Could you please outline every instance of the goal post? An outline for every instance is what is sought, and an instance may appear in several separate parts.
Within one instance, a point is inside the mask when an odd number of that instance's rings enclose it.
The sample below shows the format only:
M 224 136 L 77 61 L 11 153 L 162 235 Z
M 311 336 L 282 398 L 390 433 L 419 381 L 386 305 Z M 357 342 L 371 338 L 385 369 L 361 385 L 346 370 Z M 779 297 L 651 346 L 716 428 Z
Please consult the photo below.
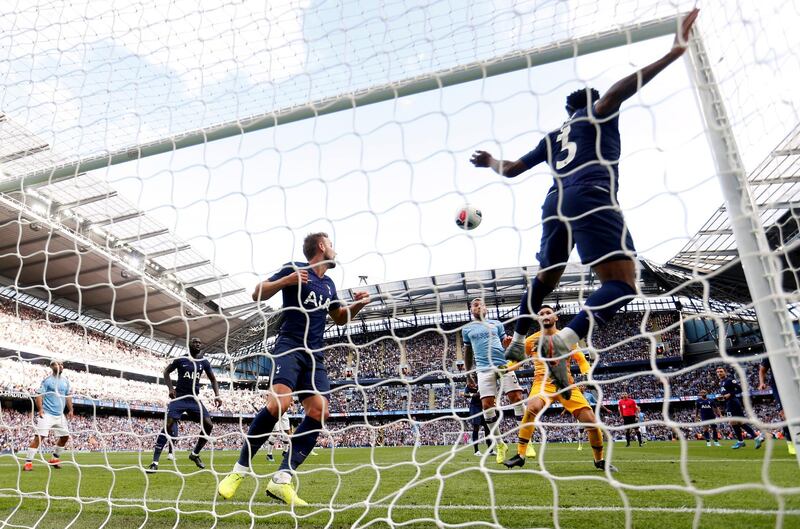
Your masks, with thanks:
M 694 85 L 706 126 L 706 132 L 735 240 L 769 360 L 795 446 L 800 448 L 800 346 L 789 317 L 788 307 L 789 301 L 780 284 L 780 275 L 775 253 L 770 247 L 748 184 L 747 175 L 718 85 L 700 31 L 695 27 L 685 59 L 691 81 Z M 795 457 L 800 465 L 800 450 Z

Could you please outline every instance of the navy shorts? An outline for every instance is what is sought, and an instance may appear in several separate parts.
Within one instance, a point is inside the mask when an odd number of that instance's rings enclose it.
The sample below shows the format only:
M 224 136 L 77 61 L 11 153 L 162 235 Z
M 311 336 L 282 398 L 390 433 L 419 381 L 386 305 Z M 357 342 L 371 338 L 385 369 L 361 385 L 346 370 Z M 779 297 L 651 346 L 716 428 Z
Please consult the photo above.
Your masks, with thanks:
M 727 416 L 732 417 L 746 417 L 744 409 L 741 403 L 738 398 L 733 397 L 727 401 L 726 406 L 726 412 Z
M 484 423 L 483 411 L 481 405 L 474 406 L 470 403 L 469 414 L 470 418 L 469 421 L 472 426 L 480 426 Z
M 716 416 L 712 414 L 711 415 L 707 415 L 701 414 L 700 417 L 700 421 L 704 421 L 702 422 L 708 421 L 712 421 L 716 419 Z M 715 425 L 710 425 L 715 427 L 717 426 Z
M 195 396 L 184 396 L 171 401 L 168 406 L 167 415 L 168 417 L 176 420 L 180 420 L 185 412 L 189 419 L 200 423 L 204 418 L 210 416 L 204 405 Z
M 594 265 L 602 262 L 625 259 L 632 259 L 635 255 L 634 244 L 616 200 L 607 188 L 591 185 L 565 187 L 562 192 L 553 191 L 546 197 L 542 210 L 543 230 L 541 244 L 537 257 L 541 268 L 566 264 L 573 247 L 576 246 L 582 263 Z
M 272 384 L 282 384 L 287 386 L 295 392 L 311 392 L 325 394 L 330 393 L 330 385 L 327 370 L 324 364 L 324 358 L 321 352 L 310 352 L 299 344 L 289 340 L 278 338 L 273 354 Z

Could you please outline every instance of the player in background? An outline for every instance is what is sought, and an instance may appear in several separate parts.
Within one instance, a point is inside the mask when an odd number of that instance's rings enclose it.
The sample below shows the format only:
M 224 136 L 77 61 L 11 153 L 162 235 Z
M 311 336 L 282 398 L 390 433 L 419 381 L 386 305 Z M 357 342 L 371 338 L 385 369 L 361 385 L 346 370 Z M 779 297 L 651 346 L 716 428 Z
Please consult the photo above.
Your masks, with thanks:
M 591 388 L 587 387 L 583 390 L 584 397 L 594 411 L 598 422 L 602 422 L 602 416 L 600 415 L 600 411 L 610 414 L 613 413 L 609 408 L 604 405 L 600 404 L 598 409 L 598 400 L 595 394 L 595 390 Z M 583 436 L 585 432 L 585 428 L 579 427 L 578 446 L 577 451 L 583 451 Z
M 645 424 L 646 420 L 644 412 L 639 407 L 637 418 L 639 425 L 639 430 L 641 434 L 641 442 L 640 446 L 646 444 L 647 440 L 648 440 L 647 435 L 647 428 Z
M 637 426 L 634 428 L 637 440 L 640 447 L 643 445 L 641 432 L 639 426 L 638 428 L 638 414 L 640 410 L 636 402 L 630 397 L 628 393 L 622 393 L 618 405 L 619 414 L 623 421 L 623 424 L 626 426 L 625 431 L 626 447 L 630 447 L 631 430 L 630 426 L 636 424 Z
M 209 361 L 204 358 L 203 343 L 199 338 L 192 338 L 189 344 L 189 356 L 183 356 L 175 359 L 164 369 L 163 376 L 171 400 L 168 406 L 166 424 L 156 440 L 152 461 L 147 470 L 147 474 L 157 472 L 161 454 L 171 437 L 177 436 L 178 430 L 177 423 L 185 413 L 188 419 L 200 423 L 201 431 L 195 446 L 188 457 L 200 469 L 206 468 L 199 454 L 208 441 L 213 427 L 211 416 L 199 398 L 201 378 L 204 372 L 211 383 L 215 397 L 214 401 L 217 408 L 222 405 L 218 383 Z M 171 377 L 172 371 L 177 371 L 178 379 L 174 387 Z
M 724 367 L 719 367 L 715 370 L 720 381 L 720 395 L 726 405 L 726 414 L 730 419 L 733 430 L 737 441 L 732 447 L 734 449 L 739 449 L 746 446 L 743 435 L 743 431 L 755 439 L 755 448 L 760 449 L 764 439 L 763 435 L 757 435 L 750 425 L 735 419 L 736 418 L 745 418 L 745 413 L 741 401 L 742 388 L 736 379 L 728 376 L 727 371 Z
M 772 368 L 768 357 L 764 357 L 759 365 L 759 384 L 758 389 L 763 391 L 768 388 L 767 377 Z M 785 415 L 777 385 L 773 376 L 771 376 L 769 384 L 773 398 L 778 409 L 780 418 L 785 421 Z M 796 449 L 788 426 L 784 426 L 782 430 L 784 438 L 787 443 L 787 448 L 790 455 L 796 455 Z
M 566 365 L 571 349 L 590 332 L 590 324 L 604 325 L 636 295 L 636 270 L 634 244 L 621 212 L 617 198 L 618 183 L 618 164 L 620 157 L 619 111 L 622 104 L 658 74 L 684 54 L 691 31 L 699 11 L 694 8 L 683 20 L 669 52 L 651 64 L 617 82 L 602 96 L 593 88 L 580 89 L 567 96 L 566 109 L 569 119 L 558 129 L 546 135 L 533 150 L 516 161 L 498 160 L 486 151 L 476 151 L 470 161 L 477 167 L 488 167 L 504 177 L 512 178 L 546 161 L 555 179 L 542 206 L 543 230 L 540 251 L 536 254 L 541 268 L 521 298 L 520 314 L 512 341 L 505 353 L 508 360 L 521 361 L 525 355 L 525 338 L 544 300 L 558 285 L 573 247 L 577 245 L 582 262 L 591 266 L 602 285 L 586 301 L 584 308 L 564 329 L 541 344 L 547 357 L 561 358 L 552 368 L 553 381 L 559 389 L 565 385 L 568 377 Z
M 52 429 L 58 437 L 57 443 L 53 450 L 51 459 L 47 462 L 55 469 L 61 468 L 61 455 L 70 437 L 67 419 L 74 417 L 70 383 L 63 375 L 63 364 L 59 361 L 53 359 L 50 363 L 52 374 L 43 380 L 34 399 L 35 410 L 37 417 L 35 428 L 36 433 L 27 451 L 23 471 L 33 471 L 33 460 L 39 448 L 41 441 L 46 438 Z M 65 409 L 67 410 L 67 418 L 64 414 Z
M 269 434 L 285 412 L 291 407 L 293 394 L 297 394 L 305 411 L 305 416 L 291 437 L 291 451 L 284 456 L 279 468 L 269 481 L 266 492 L 271 497 L 296 506 L 308 505 L 297 494 L 292 484 L 292 475 L 312 451 L 328 413 L 328 397 L 330 384 L 324 360 L 323 337 L 328 316 L 338 325 L 348 324 L 370 300 L 368 292 L 353 292 L 354 302 L 347 307 L 339 300 L 333 280 L 325 273 L 335 266 L 336 253 L 327 234 L 320 232 L 307 235 L 303 243 L 303 253 L 308 262 L 288 262 L 274 275 L 257 285 L 252 300 L 262 302 L 281 292 L 283 297 L 283 319 L 272 354 L 273 370 L 271 378 L 271 390 L 267 404 L 256 416 L 251 424 L 233 471 L 218 484 L 218 493 L 227 500 L 233 496 L 250 469 L 252 459 L 266 441 Z
M 593 411 L 579 387 L 560 392 L 555 384 L 546 364 L 539 356 L 538 342 L 558 332 L 557 326 L 558 316 L 550 306 L 544 304 L 538 313 L 541 329 L 526 340 L 526 354 L 533 359 L 534 371 L 533 383 L 527 405 L 519 431 L 518 453 L 503 463 L 510 468 L 525 465 L 527 451 L 533 432 L 536 418 L 542 414 L 553 401 L 557 401 L 581 423 L 586 430 L 593 453 L 594 465 L 598 469 L 616 473 L 617 468 L 605 461 L 603 434 Z M 577 363 L 582 374 L 589 373 L 590 366 L 584 355 L 577 347 L 573 346 L 572 353 L 569 360 Z M 509 366 L 509 369 L 517 369 L 525 364 L 520 363 Z M 569 374 L 568 384 L 573 384 L 573 379 Z
M 523 392 L 515 373 L 504 370 L 507 362 L 504 356 L 504 340 L 506 336 L 503 324 L 497 320 L 487 319 L 487 310 L 483 299 L 477 298 L 470 303 L 470 309 L 473 320 L 462 328 L 462 337 L 465 348 L 465 367 L 471 378 L 474 368 L 477 372 L 477 385 L 481 400 L 484 418 L 489 427 L 496 442 L 496 462 L 501 465 L 506 458 L 507 446 L 498 430 L 502 418 L 502 411 L 496 407 L 498 397 L 504 394 L 513 407 L 515 416 L 519 422 L 524 414 Z
M 485 441 L 487 446 L 487 452 L 490 457 L 496 455 L 493 448 L 493 442 L 490 430 L 484 418 L 480 394 L 478 390 L 476 381 L 468 376 L 464 397 L 469 399 L 469 422 L 472 427 L 472 434 L 471 439 L 475 456 L 480 457 L 482 455 L 479 449 L 479 436 L 481 428 L 483 428 Z
M 702 389 L 699 393 L 696 403 L 696 420 L 699 422 L 714 421 L 720 416 L 716 405 L 708 396 L 707 390 Z M 703 436 L 706 441 L 706 446 L 710 448 L 712 441 L 716 447 L 720 446 L 719 440 L 720 438 L 717 423 L 703 425 Z

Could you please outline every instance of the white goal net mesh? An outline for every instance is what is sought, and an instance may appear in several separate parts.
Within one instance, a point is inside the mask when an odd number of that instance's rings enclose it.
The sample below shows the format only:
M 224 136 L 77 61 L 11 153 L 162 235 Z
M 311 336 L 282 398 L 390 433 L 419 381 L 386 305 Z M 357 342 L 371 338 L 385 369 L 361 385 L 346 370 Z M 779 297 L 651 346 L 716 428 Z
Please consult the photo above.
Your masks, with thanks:
M 532 150 L 546 133 L 564 128 L 566 95 L 590 86 L 605 94 L 616 81 L 664 56 L 693 1 L 343 1 L 62 3 L 37 1 L 13 5 L 0 20 L 0 358 L 0 527 L 463 527 L 732 527 L 793 527 L 800 524 L 800 483 L 789 426 L 800 429 L 800 358 L 796 340 L 800 222 L 800 59 L 795 48 L 800 4 L 702 2 L 689 51 L 620 106 L 619 202 L 608 209 L 623 213 L 636 245 L 636 295 L 617 315 L 578 343 L 588 362 L 573 368 L 574 395 L 588 397 L 587 406 L 554 403 L 535 417 L 532 432 L 520 426 L 520 411 L 535 401 L 536 377 L 530 362 L 516 373 L 523 400 L 501 394 L 493 408 L 470 380 L 481 344 L 468 341 L 472 299 L 481 298 L 504 334 L 513 335 L 522 293 L 541 268 L 537 259 L 552 172 L 544 162 L 512 180 L 469 163 L 476 149 L 513 162 Z M 352 319 L 323 325 L 324 355 L 305 359 L 327 369 L 329 412 L 311 455 L 305 449 L 303 393 L 290 398 L 289 429 L 303 435 L 270 434 L 234 495 L 224 500 L 219 494 L 283 364 L 277 331 L 298 312 L 283 309 L 281 296 L 253 303 L 253 288 L 292 261 L 302 261 L 305 235 L 325 231 L 335 246 L 337 266 L 326 271 L 344 304 L 354 303 L 363 290 L 372 300 Z M 186 356 L 197 337 L 220 387 L 219 404 L 207 372 L 200 375 L 198 393 L 182 400 L 207 407 L 213 428 L 200 452 L 204 468 L 188 458 L 202 430 L 192 415 L 174 414 L 163 371 Z M 544 300 L 559 316 L 558 329 L 570 325 L 602 281 L 573 254 L 557 287 Z M 288 506 L 264 494 L 284 460 L 297 462 L 291 481 L 308 506 Z M 457 228 L 453 214 L 468 203 L 482 211 L 482 224 L 470 232 Z M 604 448 L 600 470 L 594 429 L 568 412 L 593 409 Z M 176 420 L 155 473 L 147 473 L 169 414 Z M 524 435 L 532 436 L 523 468 L 505 468 Z M 560 210 L 556 215 L 572 231 L 580 220 Z M 728 398 L 724 377 L 742 387 Z

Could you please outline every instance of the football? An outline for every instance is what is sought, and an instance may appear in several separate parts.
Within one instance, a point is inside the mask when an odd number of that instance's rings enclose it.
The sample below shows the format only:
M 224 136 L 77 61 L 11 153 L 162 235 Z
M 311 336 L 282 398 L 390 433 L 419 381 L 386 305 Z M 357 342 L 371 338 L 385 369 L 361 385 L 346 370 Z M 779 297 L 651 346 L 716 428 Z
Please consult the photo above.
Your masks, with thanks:
M 461 228 L 467 230 L 471 230 L 476 228 L 482 223 L 482 215 L 481 211 L 473 206 L 466 205 L 458 209 L 456 216 L 456 225 Z

